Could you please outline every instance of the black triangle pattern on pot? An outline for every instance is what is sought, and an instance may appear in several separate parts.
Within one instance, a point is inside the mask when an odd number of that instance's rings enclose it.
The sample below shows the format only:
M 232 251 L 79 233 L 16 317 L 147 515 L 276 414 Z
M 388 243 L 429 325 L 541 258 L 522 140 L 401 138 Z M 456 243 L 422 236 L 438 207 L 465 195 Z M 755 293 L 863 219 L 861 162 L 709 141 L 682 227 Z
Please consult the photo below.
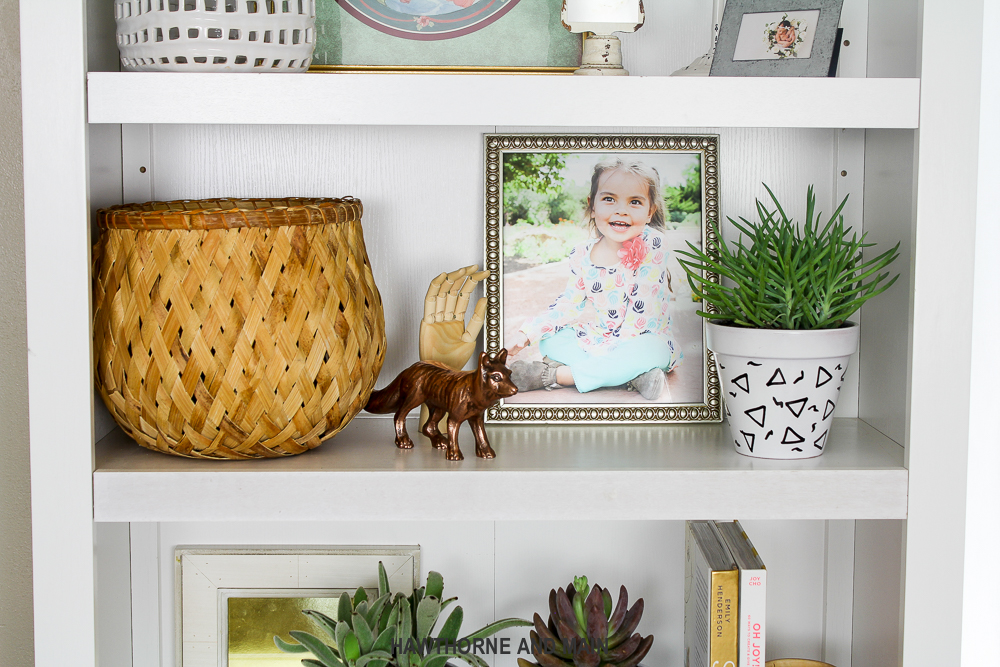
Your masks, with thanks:
M 768 381 L 767 380 L 766 386 L 785 385 L 786 381 L 781 368 L 777 368 Z
M 800 435 L 790 427 L 786 427 L 784 436 L 782 440 L 782 444 L 795 444 L 800 443 L 805 441 L 805 438 Z
M 766 405 L 761 405 L 747 410 L 743 412 L 761 428 L 765 425 L 766 415 Z
M 808 398 L 804 397 L 790 401 L 786 401 L 785 405 L 792 413 L 796 418 L 800 417 L 808 402 Z
M 822 435 L 814 441 L 814 446 L 819 449 L 822 450 L 825 445 L 825 441 L 827 437 L 829 431 L 827 430 L 822 433 Z
M 824 451 L 837 399 L 838 374 L 846 373 L 847 366 L 842 359 L 816 363 L 806 362 L 806 366 L 789 367 L 787 363 L 762 359 L 760 364 L 755 358 L 751 363 L 745 358 L 728 364 L 733 373 L 725 381 L 734 385 L 725 387 L 724 411 L 733 428 L 734 443 L 742 454 L 770 456 L 769 451 L 780 457 L 805 457 L 818 455 Z M 806 385 L 814 378 L 816 391 Z M 798 392 L 793 386 L 801 382 L 803 386 Z M 829 362 L 829 367 L 820 366 Z

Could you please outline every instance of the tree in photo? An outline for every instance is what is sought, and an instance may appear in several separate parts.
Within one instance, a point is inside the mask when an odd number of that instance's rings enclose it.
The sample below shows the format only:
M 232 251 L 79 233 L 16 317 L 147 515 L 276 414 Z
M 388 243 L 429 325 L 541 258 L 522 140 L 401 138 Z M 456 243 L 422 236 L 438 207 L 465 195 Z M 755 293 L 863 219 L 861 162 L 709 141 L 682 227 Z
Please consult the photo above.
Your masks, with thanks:
M 668 186 L 664 188 L 664 198 L 669 220 L 675 223 L 681 223 L 693 221 L 697 223 L 700 219 L 702 195 L 701 190 L 701 165 L 697 160 L 684 170 L 683 174 L 685 178 L 684 184 L 679 186 Z
M 522 221 L 532 224 L 538 224 L 550 218 L 550 201 L 559 199 L 564 179 L 562 173 L 565 167 L 565 155 L 554 153 L 511 153 L 504 156 L 503 174 L 504 212 L 504 222 L 509 225 Z

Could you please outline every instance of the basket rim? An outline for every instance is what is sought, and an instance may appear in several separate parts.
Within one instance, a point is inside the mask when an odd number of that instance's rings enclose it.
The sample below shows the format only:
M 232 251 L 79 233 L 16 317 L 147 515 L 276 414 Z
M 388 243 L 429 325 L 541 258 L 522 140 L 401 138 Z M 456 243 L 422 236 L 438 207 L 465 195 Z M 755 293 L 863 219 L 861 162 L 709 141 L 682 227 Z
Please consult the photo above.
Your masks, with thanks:
M 361 201 L 353 197 L 335 198 L 309 198 L 289 197 L 267 198 L 232 198 L 156 201 L 118 205 L 97 210 L 97 225 L 100 230 L 202 230 L 251 228 L 345 223 L 362 220 L 363 207 Z

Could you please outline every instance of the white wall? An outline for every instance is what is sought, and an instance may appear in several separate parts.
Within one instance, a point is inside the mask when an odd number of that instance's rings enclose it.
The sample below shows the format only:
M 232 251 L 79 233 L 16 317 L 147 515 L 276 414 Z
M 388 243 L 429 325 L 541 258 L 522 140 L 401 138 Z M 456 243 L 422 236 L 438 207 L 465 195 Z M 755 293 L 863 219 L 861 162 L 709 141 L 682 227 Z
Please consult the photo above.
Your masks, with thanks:
M 30 503 L 28 449 L 26 325 L 25 306 L 24 230 L 21 159 L 21 112 L 18 1 L 0 0 L 0 286 L 0 428 L 0 656 L 5 667 L 21 667 L 33 664 Z
M 1000 622 L 1000 610 L 994 602 L 1000 594 L 1000 579 L 984 576 L 985 566 L 994 559 L 1000 547 L 1000 534 L 993 528 L 1000 505 L 1000 443 L 992 413 L 1000 395 L 995 379 L 1000 370 L 1000 350 L 997 346 L 996 334 L 1000 321 L 1000 265 L 996 260 L 996 249 L 1000 243 L 1000 156 L 1000 46 L 994 39 L 984 39 L 981 95 L 978 200 L 976 235 L 976 263 L 972 344 L 973 359 L 968 464 L 968 483 L 966 508 L 965 567 L 962 637 L 962 665 L 987 665 L 997 659 L 997 627 Z M 1000 27 L 1000 6 L 993 1 L 984 4 L 983 35 L 993 35 Z

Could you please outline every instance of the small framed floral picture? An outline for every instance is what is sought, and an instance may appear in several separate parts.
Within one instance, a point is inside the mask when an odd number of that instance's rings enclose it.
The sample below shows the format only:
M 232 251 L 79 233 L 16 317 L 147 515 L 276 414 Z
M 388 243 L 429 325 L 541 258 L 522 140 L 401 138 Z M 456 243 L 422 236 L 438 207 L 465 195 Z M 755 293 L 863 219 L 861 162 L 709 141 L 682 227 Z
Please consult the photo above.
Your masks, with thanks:
M 508 364 L 519 393 L 498 403 L 486 413 L 491 422 L 721 422 L 719 387 L 714 362 L 706 349 L 704 322 L 675 252 L 691 245 L 713 251 L 718 241 L 708 224 L 719 221 L 719 138 L 713 135 L 485 135 L 487 299 L 485 351 L 508 350 Z
M 725 7 L 711 72 L 712 76 L 829 76 L 838 52 L 838 28 L 843 0 L 729 0 Z

